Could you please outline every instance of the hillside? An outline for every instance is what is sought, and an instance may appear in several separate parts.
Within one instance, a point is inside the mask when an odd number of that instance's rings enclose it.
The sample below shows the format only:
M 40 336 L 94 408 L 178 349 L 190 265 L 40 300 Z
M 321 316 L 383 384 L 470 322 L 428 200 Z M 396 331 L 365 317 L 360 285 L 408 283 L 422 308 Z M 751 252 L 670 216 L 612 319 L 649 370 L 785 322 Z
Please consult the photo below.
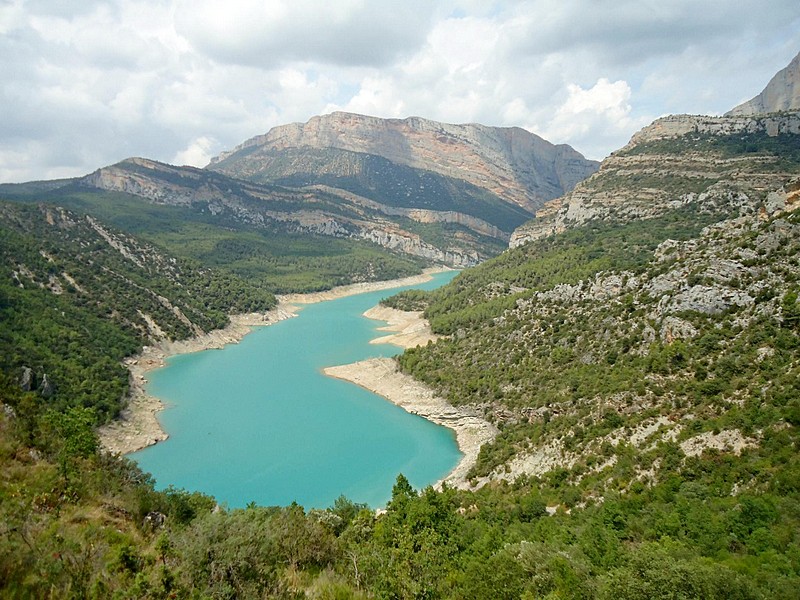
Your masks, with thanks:
M 594 221 L 617 222 L 652 218 L 685 206 L 693 206 L 701 212 L 736 214 L 742 209 L 755 209 L 755 199 L 763 200 L 768 193 L 778 189 L 797 172 L 800 159 L 800 112 L 788 112 L 778 115 L 747 117 L 716 117 L 677 115 L 661 118 L 634 135 L 630 143 L 604 160 L 599 171 L 562 197 L 545 205 L 532 221 L 517 229 L 511 237 L 511 247 Z
M 181 339 L 224 326 L 231 312 L 265 311 L 275 305 L 275 297 L 250 282 L 174 256 L 91 218 L 49 205 L 17 205 L 0 202 L 0 254 L 3 271 L 0 284 L 2 314 L 0 370 L 23 382 L 22 388 L 39 391 L 51 407 L 82 406 L 96 410 L 101 421 L 118 415 L 128 389 L 128 373 L 120 361 L 138 351 L 142 345 L 166 339 Z
M 510 252 L 463 274 L 449 286 L 426 296 L 412 294 L 389 301 L 396 305 L 424 306 L 435 332 L 451 335 L 449 340 L 405 353 L 400 360 L 402 368 L 434 386 L 452 402 L 482 405 L 497 420 L 527 433 L 506 433 L 514 448 L 505 448 L 480 475 L 502 476 L 504 462 L 528 448 L 531 423 L 558 407 L 547 422 L 555 437 L 542 439 L 540 446 L 564 442 L 564 435 L 573 432 L 575 415 L 598 404 L 619 414 L 636 413 L 665 402 L 673 424 L 694 413 L 705 392 L 733 403 L 731 396 L 758 397 L 769 388 L 732 388 L 731 374 L 747 373 L 747 382 L 759 380 L 748 369 L 775 354 L 775 348 L 752 346 L 764 331 L 782 326 L 785 310 L 792 314 L 797 276 L 797 209 L 800 198 L 800 120 L 792 113 L 768 122 L 763 119 L 675 117 L 660 120 L 633 137 L 632 142 L 604 162 L 599 172 L 562 199 L 550 203 L 538 218 L 515 233 Z M 735 359 L 735 371 L 714 374 L 714 368 Z M 557 451 L 546 465 L 570 463 Z M 583 416 L 587 428 L 597 417 L 591 410 Z M 678 369 L 662 365 L 677 353 Z M 790 351 L 781 364 L 792 365 L 795 358 Z M 652 387 L 661 388 L 657 400 L 652 397 Z M 624 396 L 627 408 L 616 403 Z
M 313 118 L 306 123 L 296 123 L 275 127 L 264 135 L 251 138 L 236 148 L 213 159 L 208 168 L 239 178 L 262 182 L 322 183 L 364 195 L 382 203 L 429 209 L 428 190 L 456 182 L 451 196 L 444 189 L 439 200 L 447 204 L 458 200 L 458 195 L 470 196 L 472 207 L 465 205 L 468 214 L 486 211 L 479 204 L 499 200 L 533 212 L 545 201 L 561 195 L 594 171 L 597 165 L 566 145 L 555 145 L 520 128 L 498 128 L 476 124 L 454 125 L 413 117 L 405 119 L 384 119 L 340 112 Z
M 180 169 L 148 161 L 131 161 L 99 171 L 87 179 L 109 177 L 108 191 L 79 180 L 66 180 L 53 187 L 50 182 L 0 186 L 0 197 L 23 203 L 48 203 L 91 215 L 138 238 L 167 249 L 171 253 L 246 279 L 274 293 L 308 292 L 356 282 L 395 278 L 417 273 L 426 259 L 398 253 L 366 240 L 330 236 L 264 217 L 259 200 L 237 189 L 245 182 L 211 181 L 215 177 L 197 169 Z M 295 199 L 286 192 L 284 198 L 274 197 L 274 202 L 281 208 Z M 324 229 L 326 220 L 309 221 Z

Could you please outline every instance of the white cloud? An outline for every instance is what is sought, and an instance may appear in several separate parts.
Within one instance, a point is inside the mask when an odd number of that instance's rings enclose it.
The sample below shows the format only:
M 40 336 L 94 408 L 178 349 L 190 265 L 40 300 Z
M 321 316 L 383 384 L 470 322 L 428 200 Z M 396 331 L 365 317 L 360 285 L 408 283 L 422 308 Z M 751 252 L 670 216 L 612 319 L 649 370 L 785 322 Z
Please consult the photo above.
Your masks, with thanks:
M 216 141 L 213 137 L 207 136 L 202 136 L 192 140 L 185 149 L 177 153 L 170 162 L 177 165 L 188 165 L 198 167 L 205 167 L 218 150 Z
M 591 88 L 585 89 L 575 84 L 568 84 L 567 89 L 568 95 L 565 102 L 557 109 L 552 119 L 540 135 L 553 141 L 569 140 L 583 151 L 588 156 L 594 158 L 602 158 L 610 145 L 616 147 L 624 145 L 631 133 L 651 120 L 649 117 L 632 118 L 630 101 L 632 93 L 629 84 L 622 80 L 612 82 L 602 77 Z
M 424 0 L 383 1 L 345 0 L 323 2 L 312 0 L 243 0 L 221 3 L 216 0 L 182 0 L 178 5 L 176 29 L 189 40 L 197 51 L 221 61 L 237 64 L 262 66 L 270 68 L 292 60 L 313 61 L 325 64 L 356 65 L 384 65 L 415 48 L 425 36 L 432 13 L 432 4 Z
M 557 143 L 569 143 L 592 158 L 600 158 L 622 145 L 652 117 L 671 112 L 722 112 L 759 92 L 768 79 L 800 50 L 800 16 L 791 0 L 774 0 L 766 11 L 759 0 L 710 0 L 700 12 L 693 1 L 603 0 L 589 4 L 575 0 L 501 0 L 490 3 L 473 0 L 345 0 L 334 2 L 316 0 L 112 0 L 60 3 L 45 0 L 0 0 L 0 112 L 0 181 L 79 175 L 133 155 L 195 164 L 273 126 L 340 109 L 386 117 L 420 116 L 443 121 L 525 127 Z

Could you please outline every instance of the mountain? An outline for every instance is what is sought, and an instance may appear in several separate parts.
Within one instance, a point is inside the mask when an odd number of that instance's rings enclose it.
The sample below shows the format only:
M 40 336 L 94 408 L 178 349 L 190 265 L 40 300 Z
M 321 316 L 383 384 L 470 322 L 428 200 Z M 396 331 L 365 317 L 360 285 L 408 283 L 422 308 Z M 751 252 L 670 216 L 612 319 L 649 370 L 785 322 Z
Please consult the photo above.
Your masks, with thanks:
M 535 220 L 516 231 L 514 247 L 464 272 L 440 290 L 400 294 L 386 303 L 424 311 L 440 340 L 401 354 L 397 366 L 455 405 L 465 405 L 497 426 L 499 435 L 482 449 L 470 475 L 473 489 L 417 490 L 400 474 L 387 507 L 379 514 L 342 496 L 328 509 L 253 506 L 231 510 L 202 494 L 171 488 L 161 490 L 129 460 L 97 453 L 89 407 L 117 400 L 118 388 L 103 386 L 121 354 L 129 349 L 149 327 L 140 314 L 160 316 L 159 327 L 181 327 L 177 311 L 162 316 L 165 298 L 194 324 L 237 292 L 207 297 L 204 282 L 219 275 L 204 262 L 192 279 L 192 265 L 87 216 L 48 206 L 0 205 L 0 300 L 1 334 L 13 331 L 13 347 L 3 338 L 0 408 L 0 588 L 8 597 L 413 598 L 565 598 L 631 600 L 680 598 L 795 599 L 800 586 L 800 156 L 797 113 L 716 118 L 680 115 L 662 119 L 645 128 L 573 191 L 543 207 Z M 109 171 L 47 191 L 32 183 L 25 193 L 67 199 L 150 232 L 161 241 L 202 244 L 244 256 L 281 233 L 263 211 L 287 210 L 301 201 L 322 203 L 331 215 L 344 194 L 245 182 L 207 171 L 128 161 Z M 43 384 L 38 393 L 19 389 L 44 376 L 36 363 L 21 383 L 20 356 L 60 356 L 65 369 L 94 348 L 97 365 L 73 378 L 77 398 L 63 410 Z M 350 191 L 353 207 L 366 205 L 364 196 Z
M 735 107 L 724 116 L 730 116 L 751 115 L 794 110 L 800 109 L 800 53 L 797 54 L 787 67 L 775 74 L 761 93 L 752 99 Z
M 588 161 L 567 145 L 556 146 L 520 128 L 495 128 L 478 125 L 449 125 L 421 119 L 388 120 L 336 112 L 304 123 L 280 126 L 216 158 L 206 169 L 170 165 L 143 158 L 130 158 L 77 179 L 0 186 L 0 194 L 17 198 L 41 198 L 60 205 L 80 206 L 124 226 L 114 214 L 114 206 L 124 205 L 132 211 L 131 197 L 144 201 L 137 216 L 140 227 L 152 211 L 147 205 L 178 208 L 192 220 L 202 220 L 205 224 L 262 231 L 281 237 L 324 236 L 373 244 L 413 259 L 456 267 L 472 266 L 504 249 L 514 229 L 534 216 L 532 210 L 569 189 L 596 169 L 597 162 Z M 148 234 L 145 226 L 136 233 Z
M 388 249 L 443 264 L 460 267 L 476 264 L 484 257 L 498 252 L 496 246 L 508 238 L 512 224 L 527 216 L 520 209 L 515 216 L 501 207 L 494 216 L 499 220 L 510 214 L 507 234 L 491 223 L 467 215 L 421 210 L 416 211 L 394 210 L 355 195 L 325 188 L 301 189 L 272 184 L 260 184 L 230 177 L 218 172 L 190 167 L 178 167 L 142 158 L 133 158 L 101 169 L 76 181 L 74 187 L 124 193 L 141 198 L 152 204 L 181 207 L 210 216 L 216 221 L 236 226 L 368 241 Z
M 741 211 L 756 210 L 795 173 L 800 162 L 800 111 L 771 115 L 717 117 L 677 115 L 661 118 L 634 135 L 628 144 L 603 161 L 598 172 L 576 186 L 574 190 L 547 204 L 537 212 L 535 219 L 517 229 L 511 236 L 511 247 L 592 222 L 624 222 L 657 217 L 681 207 L 692 208 L 700 213 L 735 214 Z
M 332 237 L 318 232 L 326 227 L 325 220 L 307 208 L 294 215 L 295 221 L 282 221 L 283 211 L 296 209 L 305 198 L 281 189 L 269 190 L 198 169 L 176 167 L 143 159 L 132 159 L 100 170 L 86 177 L 58 182 L 33 182 L 26 184 L 0 186 L 0 197 L 22 203 L 46 203 L 86 214 L 188 260 L 217 268 L 231 275 L 246 278 L 254 284 L 275 293 L 309 292 L 358 282 L 401 277 L 418 273 L 424 263 L 421 259 L 384 248 L 372 242 L 351 236 Z M 278 218 L 270 218 L 270 209 L 278 211 Z M 409 236 L 412 244 L 420 239 Z M 264 197 L 272 200 L 266 207 Z
M 566 145 L 554 145 L 522 128 L 499 128 L 475 124 L 453 125 L 415 117 L 404 119 L 384 119 L 340 112 L 315 117 L 304 123 L 295 123 L 276 127 L 213 159 L 207 168 L 241 179 L 297 185 L 324 184 L 361 194 L 383 203 L 414 208 L 437 208 L 437 202 L 452 202 L 450 197 L 433 198 L 421 178 L 428 177 L 432 183 L 455 181 L 468 182 L 467 193 L 479 203 L 483 194 L 532 212 L 545 201 L 559 196 L 596 170 L 597 165 Z

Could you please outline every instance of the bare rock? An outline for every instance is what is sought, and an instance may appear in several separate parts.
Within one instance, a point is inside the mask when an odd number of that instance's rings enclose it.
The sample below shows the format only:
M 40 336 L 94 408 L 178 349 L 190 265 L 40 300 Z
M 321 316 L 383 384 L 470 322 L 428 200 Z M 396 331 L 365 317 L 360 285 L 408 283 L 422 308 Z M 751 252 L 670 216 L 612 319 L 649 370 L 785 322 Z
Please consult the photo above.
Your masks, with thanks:
M 22 375 L 20 381 L 20 386 L 23 391 L 28 392 L 33 389 L 35 384 L 34 379 L 34 375 L 33 371 L 30 367 L 24 366 L 22 368 Z
M 690 339 L 696 336 L 698 332 L 694 326 L 687 321 L 672 316 L 668 316 L 663 320 L 660 332 L 660 338 L 662 342 L 667 344 L 677 339 Z
M 776 73 L 761 93 L 750 100 L 737 106 L 725 115 L 750 115 L 764 113 L 770 113 L 800 108 L 800 53 L 797 54 L 787 67 Z
M 45 373 L 38 388 L 38 392 L 43 398 L 47 399 L 51 398 L 55 394 L 55 390 L 54 386 Z

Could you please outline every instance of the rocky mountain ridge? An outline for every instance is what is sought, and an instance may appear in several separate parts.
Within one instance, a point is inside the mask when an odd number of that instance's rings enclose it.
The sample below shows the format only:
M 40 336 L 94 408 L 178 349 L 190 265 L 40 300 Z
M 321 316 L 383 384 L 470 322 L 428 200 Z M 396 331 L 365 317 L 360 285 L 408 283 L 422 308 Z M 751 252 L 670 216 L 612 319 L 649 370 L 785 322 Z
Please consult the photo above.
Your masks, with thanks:
M 775 74 L 761 93 L 747 102 L 741 104 L 729 111 L 725 116 L 736 116 L 780 112 L 800 109 L 800 53 L 798 53 L 787 67 Z
M 512 234 L 510 246 L 515 247 L 536 239 L 593 221 L 621 221 L 654 217 L 681 206 L 696 205 L 699 210 L 731 214 L 756 211 L 782 189 L 796 173 L 800 140 L 800 111 L 771 115 L 716 117 L 689 115 L 674 115 L 659 119 L 633 136 L 627 145 L 603 161 L 599 171 L 562 197 L 550 202 L 538 211 L 535 219 L 519 228 Z
M 401 119 L 385 119 L 341 112 L 314 117 L 305 123 L 294 123 L 275 127 L 265 134 L 251 138 L 230 152 L 225 152 L 212 160 L 207 168 L 245 179 L 269 181 L 303 170 L 302 158 L 313 150 L 332 149 L 353 153 L 379 156 L 393 163 L 465 181 L 523 209 L 533 211 L 545 201 L 558 196 L 594 171 L 598 163 L 586 159 L 568 145 L 554 145 L 524 129 L 490 127 L 478 124 L 447 124 L 416 117 Z M 288 166 L 283 158 L 290 149 L 301 152 Z M 330 163 L 316 168 L 331 169 Z
M 471 246 L 469 236 L 463 235 L 464 244 L 458 245 L 457 239 L 442 248 L 428 242 L 390 218 L 391 213 L 369 201 L 356 196 L 339 194 L 320 188 L 309 190 L 295 190 L 278 186 L 266 186 L 233 179 L 214 172 L 190 167 L 177 167 L 142 158 L 133 158 L 99 170 L 79 180 L 76 186 L 125 193 L 140 197 L 152 203 L 187 207 L 256 227 L 280 227 L 287 231 L 366 240 L 396 251 L 455 267 L 471 266 L 481 260 L 481 254 Z M 460 215 L 444 218 L 446 223 L 468 223 L 483 235 L 503 235 L 499 230 L 479 220 L 470 220 Z M 424 221 L 427 215 L 396 210 L 393 214 Z
M 169 165 L 145 158 L 130 158 L 77 179 L 1 186 L 0 193 L 23 198 L 43 195 L 58 205 L 59 198 L 94 190 L 143 199 L 148 204 L 185 209 L 218 223 L 294 235 L 319 235 L 374 243 L 397 254 L 458 268 L 474 265 L 503 250 L 515 228 L 532 217 L 532 209 L 557 196 L 597 168 L 568 146 L 556 146 L 520 128 L 496 128 L 479 125 L 450 125 L 419 118 L 387 119 L 336 113 L 298 123 L 277 127 L 216 158 L 206 169 Z

